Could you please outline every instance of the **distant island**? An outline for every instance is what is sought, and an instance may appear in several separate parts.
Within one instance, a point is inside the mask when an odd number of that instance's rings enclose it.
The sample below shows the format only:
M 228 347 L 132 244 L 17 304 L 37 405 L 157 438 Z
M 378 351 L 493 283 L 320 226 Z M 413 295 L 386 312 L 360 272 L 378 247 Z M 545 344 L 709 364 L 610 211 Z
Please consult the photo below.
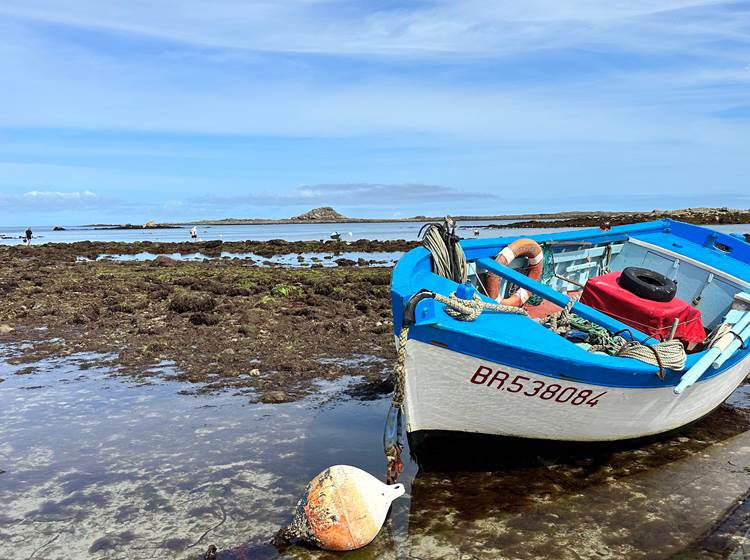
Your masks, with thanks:
M 331 207 L 328 206 L 324 207 L 315 208 L 292 219 L 292 220 L 320 222 L 323 221 L 329 222 L 330 221 L 345 221 L 349 219 Z
M 456 215 L 452 217 L 458 222 L 475 221 L 502 221 L 511 223 L 489 225 L 483 227 L 507 228 L 582 227 L 597 226 L 604 222 L 609 222 L 612 226 L 630 223 L 668 218 L 696 224 L 737 224 L 750 223 L 750 209 L 722 208 L 690 208 L 671 210 L 662 210 L 656 209 L 649 212 L 627 211 L 614 212 L 610 211 L 570 211 L 550 213 L 496 215 Z M 125 224 L 121 225 L 101 224 L 94 224 L 86 226 L 98 229 L 164 229 L 181 228 L 192 225 L 214 226 L 225 225 L 260 225 L 317 223 L 322 224 L 350 223 L 419 222 L 441 221 L 444 216 L 418 216 L 402 218 L 353 218 L 345 216 L 329 206 L 312 209 L 300 215 L 284 219 L 244 218 L 230 218 L 215 220 L 203 220 L 175 223 L 160 223 L 150 221 L 143 225 Z
M 603 222 L 609 222 L 614 225 L 667 218 L 698 224 L 731 224 L 750 223 L 750 209 L 722 208 L 690 208 L 671 210 L 656 209 L 649 212 L 635 211 L 570 211 L 547 213 L 497 215 L 457 215 L 451 216 L 459 222 L 474 221 L 512 221 L 515 223 L 499 225 L 495 227 L 578 227 L 597 226 Z M 444 216 L 427 216 L 423 215 L 401 218 L 353 218 L 345 216 L 331 207 L 327 206 L 313 209 L 300 215 L 286 219 L 253 219 L 231 218 L 216 220 L 203 220 L 181 224 L 212 225 L 254 225 L 309 223 L 358 223 L 391 222 L 418 222 L 441 221 Z
M 131 230 L 154 229 L 180 229 L 182 226 L 174 224 L 161 224 L 152 220 L 142 225 L 124 224 L 92 224 L 84 226 L 100 230 Z

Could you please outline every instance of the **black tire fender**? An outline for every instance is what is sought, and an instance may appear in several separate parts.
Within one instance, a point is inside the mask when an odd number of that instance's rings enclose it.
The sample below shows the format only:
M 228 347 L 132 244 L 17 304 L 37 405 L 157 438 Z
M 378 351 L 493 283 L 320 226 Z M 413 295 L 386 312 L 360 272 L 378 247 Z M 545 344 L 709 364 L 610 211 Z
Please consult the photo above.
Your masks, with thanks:
M 623 288 L 637 296 L 648 300 L 662 302 L 669 302 L 676 296 L 677 288 L 676 283 L 672 280 L 661 274 L 648 269 L 636 267 L 627 267 L 622 272 L 619 278 L 619 285 Z

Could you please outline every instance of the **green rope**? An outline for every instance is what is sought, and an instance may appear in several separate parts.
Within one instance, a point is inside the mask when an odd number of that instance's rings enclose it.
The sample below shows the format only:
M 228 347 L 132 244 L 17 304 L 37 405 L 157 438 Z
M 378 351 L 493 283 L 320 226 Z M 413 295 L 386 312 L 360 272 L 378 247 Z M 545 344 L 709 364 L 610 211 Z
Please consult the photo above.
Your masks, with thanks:
M 650 346 L 634 341 L 627 341 L 622 337 L 612 334 L 605 328 L 571 313 L 571 309 L 574 302 L 572 297 L 567 306 L 560 312 L 545 318 L 541 323 L 560 335 L 565 336 L 573 329 L 586 333 L 585 342 L 589 344 L 588 352 L 603 352 L 612 356 L 633 358 L 643 362 L 658 366 L 658 376 L 663 379 L 665 374 L 665 368 L 680 371 L 685 368 L 686 354 L 682 343 L 678 340 L 668 340 Z
M 611 334 L 607 329 L 590 321 L 586 320 L 571 312 L 572 307 L 575 302 L 575 298 L 571 298 L 565 308 L 561 311 L 545 318 L 541 324 L 549 328 L 556 333 L 562 336 L 566 336 L 571 330 L 578 330 L 587 334 L 585 342 L 591 345 L 590 352 L 602 351 L 610 355 L 616 355 L 626 342 L 624 338 L 620 336 Z

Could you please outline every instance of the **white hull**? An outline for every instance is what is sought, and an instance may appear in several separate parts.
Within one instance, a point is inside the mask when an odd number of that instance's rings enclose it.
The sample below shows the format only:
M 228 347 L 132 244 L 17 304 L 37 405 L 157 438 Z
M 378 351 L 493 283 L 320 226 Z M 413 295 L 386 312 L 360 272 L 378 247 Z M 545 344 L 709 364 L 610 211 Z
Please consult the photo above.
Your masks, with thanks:
M 694 421 L 709 413 L 724 401 L 750 373 L 750 356 L 721 374 L 696 384 L 680 395 L 674 395 L 671 385 L 660 388 L 633 388 L 611 387 L 572 382 L 501 365 L 411 339 L 407 343 L 405 410 L 408 432 L 442 430 L 541 439 L 571 441 L 607 441 L 636 438 L 666 432 Z

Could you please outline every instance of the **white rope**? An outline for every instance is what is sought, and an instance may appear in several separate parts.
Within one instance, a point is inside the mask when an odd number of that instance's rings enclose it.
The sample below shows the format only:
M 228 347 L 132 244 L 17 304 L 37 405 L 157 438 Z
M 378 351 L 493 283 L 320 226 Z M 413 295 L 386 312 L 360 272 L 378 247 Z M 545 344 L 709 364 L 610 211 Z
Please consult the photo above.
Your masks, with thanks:
M 663 369 L 671 369 L 676 371 L 680 371 L 684 368 L 686 361 L 686 353 L 683 345 L 680 340 L 674 339 L 675 340 L 665 341 L 651 346 L 642 344 L 636 341 L 631 341 L 627 342 L 617 351 L 616 356 L 633 358 L 643 362 L 658 366 L 660 370 L 658 376 L 663 377 Z
M 721 338 L 732 330 L 733 325 L 728 323 L 721 323 L 709 336 L 706 342 L 706 347 L 709 348 L 715 346 L 716 344 Z
M 521 308 L 512 306 L 508 306 L 496 303 L 489 303 L 482 300 L 479 295 L 475 294 L 473 300 L 468 300 L 457 297 L 455 292 L 448 297 L 438 294 L 434 294 L 434 299 L 446 306 L 445 310 L 447 314 L 455 319 L 463 321 L 472 321 L 479 317 L 483 311 L 488 311 L 514 314 L 527 315 L 526 311 Z

